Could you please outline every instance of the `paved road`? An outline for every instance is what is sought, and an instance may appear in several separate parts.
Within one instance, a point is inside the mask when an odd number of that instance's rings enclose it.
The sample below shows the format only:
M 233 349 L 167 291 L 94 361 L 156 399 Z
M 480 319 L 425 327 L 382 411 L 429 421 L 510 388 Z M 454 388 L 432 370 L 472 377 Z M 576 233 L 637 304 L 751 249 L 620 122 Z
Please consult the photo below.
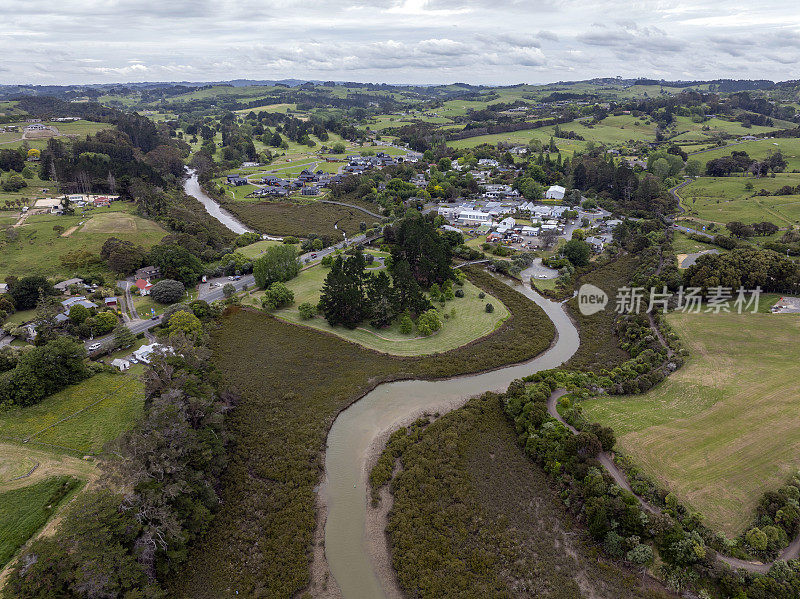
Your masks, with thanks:
M 693 234 L 708 238 L 713 240 L 715 236 L 706 232 L 690 228 L 679 224 L 672 225 L 675 230 L 676 230 L 691 234 Z

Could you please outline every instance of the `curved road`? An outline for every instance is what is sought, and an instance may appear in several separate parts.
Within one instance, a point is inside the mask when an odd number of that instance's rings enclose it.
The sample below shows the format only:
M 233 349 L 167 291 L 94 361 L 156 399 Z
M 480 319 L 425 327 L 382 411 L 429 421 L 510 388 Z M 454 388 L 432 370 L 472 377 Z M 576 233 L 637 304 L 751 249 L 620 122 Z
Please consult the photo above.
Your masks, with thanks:
M 660 509 L 650 504 L 632 491 L 625 474 L 614 462 L 610 452 L 601 452 L 598 456 L 598 460 L 608 472 L 620 487 L 634 494 L 643 508 L 650 513 L 661 513 Z M 751 572 L 764 573 L 768 572 L 774 562 L 765 563 L 748 561 L 717 553 L 717 559 L 733 567 Z M 549 398 L 547 404 L 548 413 L 574 434 L 579 432 L 567 423 L 558 412 L 557 408 L 558 400 L 567 393 L 565 389 L 557 389 Z M 786 561 L 800 557 L 800 533 L 795 538 L 781 553 L 777 561 Z

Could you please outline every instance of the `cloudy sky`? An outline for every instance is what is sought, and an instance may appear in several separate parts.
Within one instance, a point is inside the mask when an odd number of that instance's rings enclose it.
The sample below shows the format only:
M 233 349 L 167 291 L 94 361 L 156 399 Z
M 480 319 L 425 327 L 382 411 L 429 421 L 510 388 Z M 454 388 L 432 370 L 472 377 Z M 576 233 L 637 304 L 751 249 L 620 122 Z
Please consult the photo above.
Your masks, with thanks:
M 581 0 L 135 0 L 0 0 L 0 83 L 52 84 L 145 81 L 208 81 L 240 78 L 261 79 L 287 78 L 407 83 L 463 82 L 488 84 L 539 83 L 604 76 L 647 77 L 671 79 L 758 78 L 781 80 L 800 78 L 800 5 L 794 0 L 641 0 L 637 1 Z

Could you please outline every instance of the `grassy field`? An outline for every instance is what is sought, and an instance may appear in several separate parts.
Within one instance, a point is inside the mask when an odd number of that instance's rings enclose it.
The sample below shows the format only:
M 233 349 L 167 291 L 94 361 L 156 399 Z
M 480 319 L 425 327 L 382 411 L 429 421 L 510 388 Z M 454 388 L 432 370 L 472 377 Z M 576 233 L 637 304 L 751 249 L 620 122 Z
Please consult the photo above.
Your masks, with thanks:
M 262 240 L 244 247 L 238 248 L 236 252 L 243 255 L 248 258 L 254 259 L 261 255 L 267 248 L 282 244 L 282 241 L 266 240 Z
M 733 537 L 752 519 L 755 505 L 763 491 L 777 488 L 800 464 L 800 394 L 796 382 L 800 376 L 800 319 L 795 315 L 748 314 L 740 315 L 673 314 L 667 318 L 691 353 L 686 365 L 654 390 L 639 396 L 602 398 L 583 403 L 584 409 L 590 420 L 612 426 L 617 433 L 618 446 L 687 504 L 705 515 L 709 525 Z
M 5 149 L 11 149 L 20 147 L 23 143 L 27 143 L 29 147 L 44 150 L 47 146 L 47 142 L 50 137 L 54 137 L 63 141 L 75 137 L 84 137 L 112 127 L 108 124 L 81 120 L 73 122 L 42 122 L 47 126 L 57 127 L 59 134 L 56 136 L 42 137 L 38 137 L 22 139 L 23 131 L 4 133 L 0 133 L 0 148 Z
M 698 160 L 704 165 L 709 160 L 730 155 L 732 151 L 745 151 L 752 159 L 762 160 L 780 150 L 787 163 L 786 172 L 800 170 L 800 138 L 777 138 L 775 139 L 763 139 L 743 142 L 726 148 L 721 148 L 694 155 L 693 158 Z
M 56 450 L 70 450 L 81 455 L 102 452 L 103 446 L 131 426 L 141 413 L 144 399 L 143 385 L 134 374 L 122 374 L 102 373 L 55 394 L 36 405 L 22 408 L 15 408 L 0 412 L 0 439 L 18 442 L 28 439 Z
M 699 252 L 711 249 L 716 249 L 723 252 L 720 248 L 712 244 L 705 243 L 691 239 L 685 234 L 679 231 L 675 231 L 673 239 L 673 246 L 675 253 L 679 255 Z
M 781 227 L 793 226 L 800 223 L 800 195 L 774 196 L 753 196 L 762 189 L 772 192 L 786 185 L 794 187 L 800 185 L 800 174 L 781 174 L 773 178 L 755 179 L 751 177 L 700 177 L 679 191 L 687 216 L 694 216 L 702 220 L 723 223 L 737 220 L 747 224 L 764 221 L 770 221 Z M 748 183 L 753 189 L 747 189 Z
M 298 327 L 261 313 L 243 310 L 230 314 L 211 340 L 215 363 L 230 388 L 242 398 L 228 420 L 229 430 L 236 441 L 231 450 L 229 466 L 222 483 L 222 506 L 211 530 L 193 553 L 182 574 L 174 578 L 171 598 L 216 599 L 235 587 L 240 594 L 280 599 L 294 597 L 308 585 L 310 552 L 315 524 L 315 488 L 320 479 L 325 438 L 336 414 L 377 382 L 410 376 L 430 378 L 488 369 L 534 356 L 550 346 L 555 329 L 544 313 L 529 300 L 480 270 L 471 276 L 506 305 L 514 314 L 510 324 L 475 344 L 440 355 L 413 358 L 382 355 L 310 328 Z
M 449 314 L 452 308 L 456 310 L 456 319 L 443 320 L 442 330 L 428 337 L 418 337 L 416 332 L 409 335 L 402 334 L 397 323 L 386 329 L 376 329 L 365 323 L 359 328 L 352 330 L 341 327 L 332 327 L 320 316 L 305 321 L 300 318 L 297 306 L 305 301 L 317 305 L 321 288 L 329 269 L 321 266 L 315 266 L 304 271 L 296 278 L 288 282 L 287 286 L 295 292 L 295 305 L 278 311 L 274 314 L 287 321 L 312 327 L 336 335 L 365 347 L 385 353 L 404 356 L 433 354 L 451 350 L 489 334 L 501 325 L 509 317 L 509 311 L 498 299 L 488 294 L 483 300 L 478 298 L 479 289 L 467 281 L 463 288 L 466 297 L 448 301 L 445 306 L 440 308 L 443 313 Z M 484 306 L 491 302 L 495 308 L 493 313 L 487 313 Z
M 158 242 L 167 233 L 157 223 L 120 211 L 105 209 L 80 216 L 31 215 L 21 227 L 13 229 L 18 237 L 14 241 L 6 234 L 0 244 L 0 276 L 40 273 L 47 276 L 71 276 L 75 269 L 64 265 L 61 260 L 68 252 L 88 251 L 99 260 L 99 250 L 108 237 L 113 236 L 148 247 Z M 69 236 L 63 236 L 52 229 L 59 224 L 66 230 L 77 227 Z
M 76 479 L 69 477 L 54 477 L 22 488 L 0 493 L 0 570 L 4 567 L 22 545 L 46 523 L 66 497 L 72 493 L 80 484 Z

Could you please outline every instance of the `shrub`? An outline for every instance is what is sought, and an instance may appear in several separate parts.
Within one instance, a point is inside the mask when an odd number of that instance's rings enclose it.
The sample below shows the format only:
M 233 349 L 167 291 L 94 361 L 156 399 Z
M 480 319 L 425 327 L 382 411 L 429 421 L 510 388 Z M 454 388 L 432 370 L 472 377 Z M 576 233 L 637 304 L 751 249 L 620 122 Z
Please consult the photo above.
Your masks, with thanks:
M 280 282 L 274 282 L 268 288 L 262 301 L 262 307 L 266 310 L 274 310 L 291 305 L 294 301 L 294 293 L 284 284 Z
M 223 286 L 222 290 L 224 298 L 228 298 L 232 296 L 236 293 L 236 289 L 234 285 L 231 283 L 227 283 Z
M 283 239 L 283 243 L 286 244 L 291 245 L 298 244 L 300 240 L 296 237 L 292 236 L 288 236 Z
M 419 315 L 417 322 L 417 329 L 420 335 L 424 336 L 428 336 L 441 329 L 442 323 L 440 313 L 435 309 L 430 309 Z
M 494 307 L 492 303 L 487 303 L 485 307 L 485 311 L 488 313 L 493 313 L 494 309 Z
M 399 325 L 401 334 L 411 334 L 413 330 L 413 322 L 411 318 L 407 313 L 401 317 Z
M 479 291 L 478 298 L 480 299 L 484 299 L 485 297 L 485 293 L 481 291 L 480 293 Z
M 465 295 L 463 289 L 458 289 L 454 292 L 454 296 L 458 298 L 463 298 Z
M 164 304 L 171 304 L 181 300 L 185 292 L 185 285 L 179 281 L 171 279 L 165 279 L 155 284 L 151 289 L 150 294 L 155 301 Z
M 305 302 L 300 304 L 298 308 L 301 319 L 308 320 L 314 317 L 316 313 L 316 307 L 309 302 Z

